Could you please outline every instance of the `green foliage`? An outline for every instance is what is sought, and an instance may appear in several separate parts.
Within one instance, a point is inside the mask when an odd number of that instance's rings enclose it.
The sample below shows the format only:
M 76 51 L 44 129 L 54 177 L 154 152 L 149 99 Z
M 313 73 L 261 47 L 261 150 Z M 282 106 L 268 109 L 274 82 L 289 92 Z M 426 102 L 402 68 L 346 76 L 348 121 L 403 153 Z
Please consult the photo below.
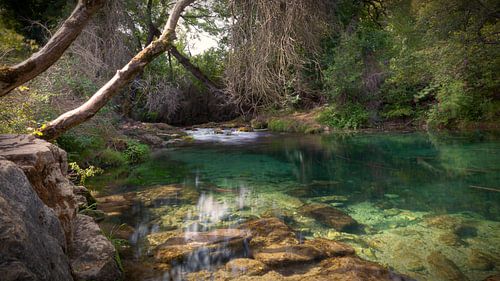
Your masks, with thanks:
M 124 150 L 124 154 L 129 164 L 137 164 L 145 161 L 149 158 L 150 152 L 150 150 L 148 146 L 144 144 L 139 143 L 139 142 L 131 140 L 127 142 L 127 147 L 125 151 Z
M 22 54 L 23 52 L 36 50 L 39 46 L 32 40 L 28 40 L 23 36 L 12 29 L 6 27 L 4 23 L 0 20 L 0 58 L 5 61 L 14 55 L 18 54 Z
M 0 21 L 4 23 L 7 28 L 12 29 L 30 39 L 34 39 L 40 43 L 45 41 L 47 35 L 46 28 L 52 29 L 59 23 L 60 19 L 66 16 L 74 6 L 73 1 L 57 0 L 46 1 L 34 0 L 25 0 L 21 1 L 15 0 L 4 0 L 0 2 Z M 38 23 L 40 24 L 34 24 L 34 22 Z
M 374 68 L 379 66 L 377 61 L 373 59 L 376 53 L 380 55 L 376 58 L 380 60 L 384 58 L 379 52 L 388 45 L 388 37 L 387 32 L 381 30 L 369 22 L 362 22 L 359 26 L 356 32 L 343 31 L 338 37 L 334 39 L 337 43 L 333 44 L 334 48 L 330 51 L 333 61 L 329 62 L 328 68 L 325 72 L 325 80 L 326 92 L 329 98 L 333 99 L 350 100 L 356 100 L 363 99 L 366 91 L 371 89 L 366 89 L 365 76 L 367 68 Z
M 63 83 L 65 83 L 75 95 L 82 97 L 86 97 L 87 98 L 91 96 L 99 89 L 97 85 L 90 79 L 86 77 L 82 76 L 74 76 L 72 77 L 61 77 L 64 79 Z
M 89 159 L 95 158 L 95 153 L 101 151 L 105 149 L 105 141 L 101 138 L 95 135 L 89 134 L 85 134 L 84 132 L 72 130 L 64 134 L 57 139 L 58 146 L 65 150 L 68 154 L 69 161 L 72 161 L 80 163 L 88 162 Z
M 328 126 L 335 128 L 342 129 L 358 129 L 365 126 L 367 124 L 369 115 L 367 111 L 359 104 L 346 104 L 342 106 L 336 105 L 332 105 L 323 110 L 319 115 L 317 120 L 321 123 Z
M 268 129 L 272 131 L 279 132 L 293 132 L 295 129 L 295 125 L 293 121 L 291 120 L 275 118 L 272 118 L 272 119 L 268 121 Z
M 53 94 L 33 89 L 26 86 L 20 86 L 7 96 L 3 97 L 0 103 L 0 133 L 32 133 L 34 130 L 53 117 L 49 104 L 49 100 L 52 95 Z
M 96 162 L 99 167 L 106 168 L 114 168 L 123 166 L 127 164 L 127 160 L 128 156 L 124 153 L 123 153 L 111 148 L 107 148 L 100 152 L 98 156 L 97 158 L 96 156 Z
M 333 25 L 336 31 L 327 45 L 326 55 L 323 61 L 326 69 L 324 77 L 325 93 L 334 104 L 357 103 L 386 120 L 394 120 L 411 118 L 425 120 L 430 127 L 443 127 L 454 128 L 469 122 L 494 122 L 499 120 L 500 116 L 498 93 L 500 86 L 500 59 L 498 55 L 500 48 L 498 35 L 500 25 L 491 12 L 500 9 L 499 1 L 488 0 L 480 2 L 461 0 L 451 2 L 443 0 L 427 0 L 417 3 L 405 0 L 385 1 L 378 7 L 384 13 L 373 13 L 377 7 L 354 2 L 340 1 L 335 12 L 337 23 Z M 336 120 L 346 120 L 342 117 L 330 118 Z
M 279 132 L 300 133 L 304 133 L 308 129 L 308 125 L 292 119 L 275 117 L 277 118 L 273 118 L 268 121 L 268 129 L 275 132 Z
M 80 180 L 80 184 L 84 184 L 87 178 L 95 176 L 102 173 L 104 171 L 98 167 L 90 166 L 87 168 L 82 168 L 75 162 L 70 162 L 69 164 L 69 168 L 75 172 L 79 178 Z
M 322 128 L 318 127 L 316 124 L 298 119 L 296 119 L 289 117 L 273 117 L 267 121 L 267 128 L 272 131 L 276 132 L 299 133 L 310 134 L 314 134 L 322 132 Z

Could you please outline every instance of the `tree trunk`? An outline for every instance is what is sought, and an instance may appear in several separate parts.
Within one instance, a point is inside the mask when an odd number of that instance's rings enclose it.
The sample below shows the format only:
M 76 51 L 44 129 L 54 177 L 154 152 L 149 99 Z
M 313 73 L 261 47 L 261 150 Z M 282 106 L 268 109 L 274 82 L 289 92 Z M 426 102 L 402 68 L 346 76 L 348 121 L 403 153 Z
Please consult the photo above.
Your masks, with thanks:
M 40 128 L 40 138 L 48 140 L 53 140 L 66 131 L 84 122 L 92 117 L 121 89 L 139 73 L 143 70 L 146 65 L 159 55 L 167 50 L 171 45 L 175 38 L 175 29 L 181 14 L 185 8 L 196 0 L 178 0 L 172 10 L 168 20 L 160 37 L 153 41 L 133 58 L 121 69 L 85 103 L 77 108 L 67 112 Z
M 16 65 L 9 67 L 0 67 L 0 97 L 7 95 L 12 90 L 42 73 L 58 60 L 62 56 L 65 51 L 78 36 L 81 32 L 93 14 L 103 6 L 106 0 L 79 0 L 77 6 L 63 24 L 44 47 L 39 51 L 26 60 Z
M 195 65 L 186 57 L 178 51 L 176 47 L 175 46 L 171 46 L 169 50 L 172 55 L 176 58 L 179 63 L 183 65 L 186 69 L 187 70 L 200 81 L 208 88 L 210 92 L 214 93 L 220 91 L 220 87 L 217 85 L 207 76 Z

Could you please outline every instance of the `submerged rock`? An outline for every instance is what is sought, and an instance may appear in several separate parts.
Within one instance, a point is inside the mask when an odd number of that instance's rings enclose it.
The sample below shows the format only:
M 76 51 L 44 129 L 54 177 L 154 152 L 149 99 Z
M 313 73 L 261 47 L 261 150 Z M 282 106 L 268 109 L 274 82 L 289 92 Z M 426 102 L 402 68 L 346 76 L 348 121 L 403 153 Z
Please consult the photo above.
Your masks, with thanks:
M 206 257 L 212 256 L 214 259 L 225 258 L 220 255 L 226 255 L 231 256 L 241 254 L 245 251 L 246 242 L 251 239 L 251 234 L 247 231 L 236 229 L 219 229 L 211 232 L 190 232 L 182 233 L 176 236 L 170 237 L 163 243 L 158 246 L 155 251 L 155 260 L 162 263 L 183 262 L 190 255 L 199 253 L 208 256 Z
M 437 228 L 445 230 L 448 230 L 456 228 L 462 221 L 461 219 L 453 216 L 447 215 L 438 215 L 436 216 L 429 216 L 425 217 L 425 222 L 428 226 Z
M 398 274 L 373 262 L 366 261 L 354 256 L 348 256 L 344 257 L 327 259 L 320 264 L 320 275 L 326 279 L 303 279 L 306 280 L 315 280 L 348 281 L 360 280 L 367 281 L 380 281 L 384 280 L 391 281 L 409 281 L 414 279 Z
M 324 224 L 333 228 L 338 231 L 347 232 L 351 232 L 357 230 L 359 226 L 358 222 L 351 217 L 349 215 L 338 209 L 324 204 L 311 204 L 303 206 L 300 210 L 303 214 L 314 218 L 318 221 Z
M 495 275 L 490 276 L 483 280 L 486 281 L 500 281 L 500 273 Z
M 198 192 L 182 185 L 173 184 L 171 185 L 165 185 L 153 187 L 139 192 L 131 192 L 101 197 L 97 197 L 97 208 L 103 211 L 109 215 L 118 215 L 129 209 L 136 204 L 140 204 L 144 206 L 156 208 L 164 206 L 177 205 L 196 202 L 199 196 Z
M 306 263 L 317 260 L 333 257 L 350 255 L 354 255 L 354 249 L 346 244 L 330 240 L 319 238 L 311 240 L 306 240 L 303 244 L 293 245 L 272 245 L 268 247 L 257 250 L 254 254 L 254 258 L 270 266 L 282 266 L 290 264 L 302 263 Z
M 252 239 L 249 245 L 253 257 L 258 260 L 267 265 L 272 266 L 309 262 L 329 257 L 354 254 L 354 250 L 351 247 L 341 243 L 325 239 L 318 238 L 313 240 L 308 240 L 301 244 L 292 229 L 288 227 L 285 223 L 276 218 L 265 218 L 250 221 L 241 225 L 239 229 L 244 229 L 249 230 L 252 234 Z
M 463 243 L 460 238 L 459 236 L 454 233 L 445 233 L 443 234 L 442 234 L 438 237 L 439 241 L 448 246 L 458 246 L 462 244 Z
M 285 266 L 276 268 L 267 272 L 258 270 L 256 274 L 250 269 L 249 274 L 239 275 L 233 275 L 230 270 L 234 270 L 232 266 L 221 269 L 216 272 L 202 271 L 190 274 L 187 276 L 186 280 L 196 280 L 231 281 L 231 280 L 246 281 L 362 281 L 412 281 L 413 279 L 396 273 L 375 263 L 366 261 L 353 256 L 326 259 L 315 264 L 304 264 L 292 266 Z M 253 260 L 243 259 L 249 262 Z
M 228 262 L 225 266 L 225 270 L 229 272 L 232 278 L 238 277 L 243 275 L 248 276 L 255 276 L 262 275 L 268 271 L 268 267 L 263 263 L 257 260 L 245 258 L 237 258 L 239 259 L 234 259 Z
M 162 232 L 152 233 L 146 236 L 147 241 L 149 246 L 154 247 L 156 247 L 164 243 L 169 239 L 171 238 L 179 235 L 179 233 L 174 231 L 165 231 L 167 232 Z
M 173 184 L 169 185 L 164 185 L 155 187 L 142 191 L 136 193 L 136 200 L 141 201 L 145 206 L 149 206 L 156 207 L 164 205 L 178 205 L 184 203 L 196 203 L 199 197 L 199 193 L 194 190 L 179 184 Z
M 242 224 L 238 227 L 241 229 L 250 231 L 252 238 L 250 242 L 250 248 L 253 250 L 257 250 L 268 246 L 275 245 L 295 245 L 299 243 L 292 229 L 285 224 L 284 222 L 277 218 L 271 217 L 273 218 L 267 218 L 252 220 Z
M 337 195 L 330 195 L 328 196 L 314 197 L 309 201 L 314 202 L 326 203 L 339 202 L 344 202 L 349 200 L 347 196 Z
M 327 239 L 321 238 L 316 238 L 312 240 L 307 240 L 304 242 L 306 245 L 310 245 L 315 247 L 319 249 L 323 254 L 323 256 L 327 257 L 331 257 L 351 255 L 355 253 L 354 249 L 350 246 L 346 244 L 339 242 Z
M 447 258 L 445 255 L 438 251 L 434 251 L 427 257 L 427 261 L 434 276 L 438 277 L 440 279 L 450 281 L 465 281 L 469 279 L 463 274 L 455 263 Z
M 305 263 L 317 260 L 323 257 L 324 253 L 315 247 L 311 245 L 301 244 L 295 245 L 272 245 L 268 247 L 257 250 L 254 253 L 254 258 L 269 266 L 280 266 L 293 264 L 298 263 Z
M 470 268 L 477 270 L 481 270 L 486 271 L 491 270 L 495 268 L 495 262 L 493 257 L 486 253 L 482 252 L 477 249 L 471 249 L 468 256 L 468 264 Z
M 476 237 L 478 235 L 478 231 L 476 227 L 471 225 L 464 224 L 457 226 L 454 230 L 454 234 L 463 239 L 468 238 Z
M 127 193 L 118 195 L 113 195 L 102 197 L 96 198 L 97 202 L 97 209 L 105 212 L 108 216 L 119 215 L 123 212 L 131 208 L 134 203 L 134 199 L 135 195 L 132 193 Z

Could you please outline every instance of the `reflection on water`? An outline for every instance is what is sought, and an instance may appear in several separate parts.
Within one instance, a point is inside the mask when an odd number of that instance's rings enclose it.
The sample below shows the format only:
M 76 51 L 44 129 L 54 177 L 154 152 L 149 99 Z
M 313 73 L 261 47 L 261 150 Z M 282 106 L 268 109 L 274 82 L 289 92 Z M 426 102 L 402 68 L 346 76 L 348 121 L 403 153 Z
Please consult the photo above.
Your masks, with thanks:
M 164 150 L 155 154 L 151 161 L 135 169 L 126 180 L 110 181 L 114 193 L 140 191 L 138 197 L 146 203 L 140 203 L 133 210 L 114 218 L 119 223 L 127 223 L 136 229 L 129 241 L 134 245 L 136 258 L 145 258 L 158 243 L 155 238 L 166 233 L 182 233 L 185 243 L 199 243 L 183 262 L 165 271 L 163 279 L 181 280 L 184 273 L 195 270 L 214 268 L 235 256 L 246 254 L 232 252 L 225 242 L 219 243 L 206 237 L 197 237 L 197 233 L 209 233 L 218 229 L 234 229 L 240 223 L 252 218 L 275 216 L 280 218 L 305 238 L 322 237 L 343 241 L 352 245 L 361 257 L 384 264 L 420 280 L 443 280 L 432 254 L 437 250 L 448 258 L 471 280 L 480 280 L 500 270 L 500 192 L 496 191 L 500 186 L 500 139 L 497 135 L 478 133 L 457 136 L 451 135 L 435 136 L 417 133 L 407 134 L 364 134 L 348 136 L 279 136 L 245 133 L 243 137 L 223 135 L 213 142 L 215 136 L 203 137 L 204 132 L 197 132 L 197 139 L 202 140 L 190 146 Z M 362 231 L 354 233 L 341 232 L 326 223 L 320 215 L 303 211 L 313 204 L 335 208 L 347 214 L 361 225 Z M 174 196 L 165 196 L 165 191 L 157 186 L 179 183 L 181 187 Z M 162 192 L 144 197 L 141 193 L 157 189 Z

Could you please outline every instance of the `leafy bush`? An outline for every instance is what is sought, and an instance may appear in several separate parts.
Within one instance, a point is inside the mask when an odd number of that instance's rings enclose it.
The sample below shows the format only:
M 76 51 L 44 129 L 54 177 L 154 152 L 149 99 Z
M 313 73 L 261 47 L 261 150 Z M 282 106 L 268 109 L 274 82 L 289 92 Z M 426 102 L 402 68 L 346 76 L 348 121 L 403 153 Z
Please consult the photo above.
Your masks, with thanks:
M 99 168 L 94 166 L 90 166 L 87 168 L 82 168 L 75 162 L 70 162 L 69 165 L 70 169 L 74 171 L 79 179 L 80 184 L 84 184 L 87 178 L 95 176 L 102 173 L 104 171 L 103 170 Z
M 414 115 L 414 111 L 412 107 L 408 106 L 394 105 L 390 105 L 392 106 L 388 106 L 384 112 L 381 113 L 382 117 L 389 119 L 395 119 L 412 117 Z
M 333 105 L 328 107 L 319 114 L 317 121 L 321 123 L 330 127 L 341 129 L 357 129 L 367 125 L 368 119 L 368 113 L 361 105 L 357 104 L 347 104 L 342 106 L 337 105 Z
M 127 141 L 127 148 L 124 152 L 125 156 L 127 160 L 130 164 L 137 164 L 145 161 L 149 158 L 150 152 L 150 150 L 148 146 L 144 144 L 142 144 L 136 141 Z

